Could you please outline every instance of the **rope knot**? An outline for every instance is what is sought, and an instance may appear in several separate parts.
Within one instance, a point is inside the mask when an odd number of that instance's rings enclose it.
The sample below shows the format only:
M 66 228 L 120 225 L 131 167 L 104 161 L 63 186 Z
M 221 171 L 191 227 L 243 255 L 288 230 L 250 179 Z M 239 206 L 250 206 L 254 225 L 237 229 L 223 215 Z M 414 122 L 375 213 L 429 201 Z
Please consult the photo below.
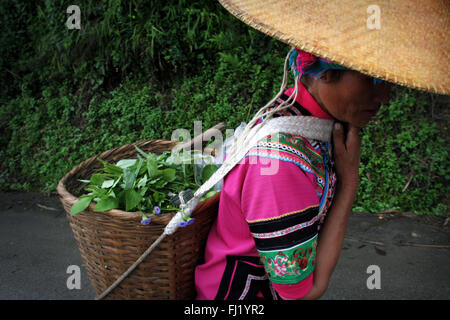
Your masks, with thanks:
M 178 195 L 180 202 L 180 206 L 179 204 L 180 210 L 181 208 L 184 212 L 184 208 L 186 207 L 185 199 L 184 201 L 184 195 L 185 191 L 180 191 Z

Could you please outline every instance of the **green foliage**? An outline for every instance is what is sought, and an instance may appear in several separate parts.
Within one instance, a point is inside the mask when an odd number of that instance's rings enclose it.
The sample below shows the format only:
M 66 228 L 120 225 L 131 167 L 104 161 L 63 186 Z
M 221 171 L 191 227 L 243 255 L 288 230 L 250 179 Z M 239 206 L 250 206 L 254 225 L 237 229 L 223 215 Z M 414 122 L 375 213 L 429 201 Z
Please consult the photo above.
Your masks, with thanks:
M 135 146 L 138 152 L 137 159 L 122 159 L 114 164 L 99 159 L 105 167 L 99 169 L 87 180 L 80 180 L 88 184 L 84 188 L 88 193 L 81 195 L 79 200 L 72 206 L 70 214 L 74 215 L 86 209 L 92 201 L 96 203 L 94 211 L 107 211 L 113 209 L 121 209 L 127 211 L 138 211 L 142 213 L 152 213 L 157 206 L 159 211 L 176 211 L 177 209 L 168 196 L 172 194 L 176 195 L 180 192 L 190 188 L 193 193 L 199 188 L 202 180 L 207 180 L 218 168 L 213 164 L 206 165 L 199 173 L 196 162 L 201 158 L 205 157 L 199 152 L 182 152 L 175 154 L 166 151 L 160 155 L 151 153 L 147 154 Z
M 431 119 L 430 108 L 427 101 L 427 94 L 415 92 L 409 89 L 404 89 L 388 106 L 383 106 L 376 119 L 365 128 L 362 138 L 362 154 L 360 170 L 360 182 L 358 198 L 355 203 L 355 209 L 361 211 L 376 212 L 394 209 L 426 214 L 448 214 L 448 199 L 450 174 L 448 148 L 448 141 L 442 133 L 449 131 L 443 121 L 438 128 L 437 123 Z
M 2 70 L 2 75 L 0 78 L 0 97 L 9 96 L 17 93 L 17 89 L 24 79 L 24 75 L 30 71 L 30 69 L 26 62 L 31 56 L 32 47 L 31 38 L 27 31 L 30 22 L 32 18 L 32 6 L 31 2 L 7 1 L 0 1 L 0 24 L 2 27 L 2 31 L 0 34 L 0 70 Z
M 0 80 L 0 190 L 29 190 L 52 192 L 63 175 L 80 162 L 109 149 L 138 141 L 160 138 L 170 139 L 174 129 L 183 128 L 194 134 L 193 122 L 202 120 L 203 130 L 224 121 L 228 128 L 236 128 L 242 121 L 248 122 L 258 108 L 266 104 L 280 88 L 284 58 L 288 50 L 285 45 L 247 26 L 232 16 L 215 0 L 124 1 L 120 0 L 97 1 L 87 0 L 76 2 L 81 10 L 81 30 L 68 30 L 66 26 L 68 4 L 54 1 L 27 2 L 5 0 L 0 2 L 2 33 L 0 37 L 0 66 L 4 71 Z M 373 212 L 395 209 L 419 213 L 448 214 L 448 118 L 440 120 L 432 115 L 434 96 L 401 87 L 390 104 L 383 107 L 377 119 L 364 130 L 360 188 L 354 209 Z

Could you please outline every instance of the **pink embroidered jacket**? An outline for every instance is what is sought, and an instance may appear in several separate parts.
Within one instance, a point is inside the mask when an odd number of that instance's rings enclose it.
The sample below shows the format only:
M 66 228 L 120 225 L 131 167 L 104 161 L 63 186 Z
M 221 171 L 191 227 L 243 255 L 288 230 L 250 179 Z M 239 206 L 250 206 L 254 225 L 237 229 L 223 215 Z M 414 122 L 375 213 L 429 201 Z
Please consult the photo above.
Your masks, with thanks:
M 280 133 L 260 140 L 257 146 L 251 149 L 242 161 L 232 169 L 224 179 L 220 199 L 218 216 L 209 234 L 205 254 L 205 263 L 196 267 L 195 276 L 197 299 L 297 299 L 305 295 L 312 286 L 318 232 L 334 196 L 335 175 L 332 169 L 329 144 L 285 133 Z M 305 88 L 300 84 L 298 96 L 293 106 L 281 112 L 276 116 L 301 115 L 332 119 L 328 114 L 324 112 Z M 280 103 L 292 93 L 292 87 L 275 103 Z

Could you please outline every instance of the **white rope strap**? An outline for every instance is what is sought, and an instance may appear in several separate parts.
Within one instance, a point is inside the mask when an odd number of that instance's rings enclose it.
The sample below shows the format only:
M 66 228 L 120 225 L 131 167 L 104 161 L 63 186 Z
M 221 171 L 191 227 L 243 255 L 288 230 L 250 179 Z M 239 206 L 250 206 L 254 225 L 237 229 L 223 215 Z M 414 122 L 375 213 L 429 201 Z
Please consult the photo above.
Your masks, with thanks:
M 176 215 L 172 219 L 166 227 L 164 232 L 169 235 L 176 231 L 180 221 L 189 217 L 201 198 L 205 194 L 217 183 L 223 179 L 226 175 L 237 163 L 243 159 L 246 154 L 252 147 L 256 145 L 259 140 L 267 136 L 280 132 L 284 132 L 320 141 L 330 141 L 333 123 L 333 120 L 329 120 L 303 116 L 288 116 L 286 117 L 280 117 L 271 119 L 262 126 L 258 124 L 250 130 L 253 131 L 250 140 L 244 145 L 237 146 L 227 158 L 220 168 L 194 193 L 194 197 L 186 203 Z

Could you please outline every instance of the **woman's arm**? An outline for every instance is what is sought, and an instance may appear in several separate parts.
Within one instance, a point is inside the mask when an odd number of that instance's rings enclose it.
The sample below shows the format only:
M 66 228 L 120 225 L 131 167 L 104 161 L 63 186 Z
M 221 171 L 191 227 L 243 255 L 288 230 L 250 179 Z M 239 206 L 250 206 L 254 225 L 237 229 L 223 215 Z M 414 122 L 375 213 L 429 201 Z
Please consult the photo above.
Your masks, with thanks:
M 344 136 L 344 131 L 341 124 L 336 123 L 333 133 L 334 147 L 334 156 L 336 167 L 337 183 L 336 194 L 332 205 L 327 215 L 326 221 L 319 234 L 316 256 L 316 260 L 313 285 L 310 291 L 301 299 L 318 299 L 326 290 L 332 273 L 337 263 L 341 251 L 348 220 L 355 197 L 357 193 L 361 142 L 358 133 L 358 128 L 350 126 L 347 137 Z

